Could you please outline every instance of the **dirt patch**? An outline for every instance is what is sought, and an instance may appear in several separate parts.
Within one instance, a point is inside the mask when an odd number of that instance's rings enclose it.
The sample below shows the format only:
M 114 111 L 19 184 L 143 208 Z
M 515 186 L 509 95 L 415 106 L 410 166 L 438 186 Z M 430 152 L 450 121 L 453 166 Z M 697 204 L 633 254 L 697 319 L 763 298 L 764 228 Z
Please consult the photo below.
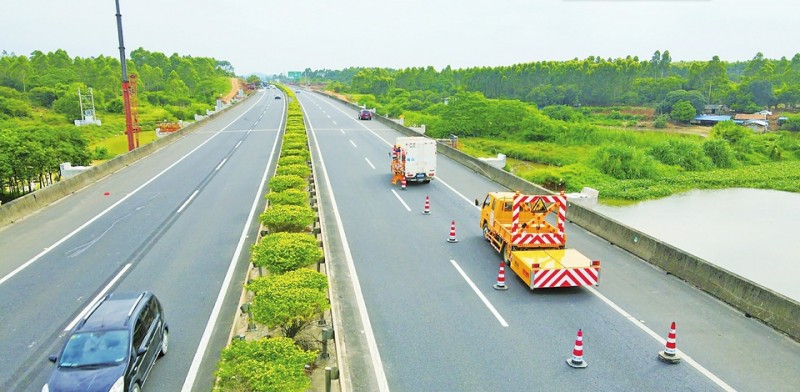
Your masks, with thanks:
M 224 102 L 229 103 L 238 93 L 238 91 L 244 87 L 244 82 L 237 78 L 230 78 L 231 88 L 229 92 L 220 99 Z

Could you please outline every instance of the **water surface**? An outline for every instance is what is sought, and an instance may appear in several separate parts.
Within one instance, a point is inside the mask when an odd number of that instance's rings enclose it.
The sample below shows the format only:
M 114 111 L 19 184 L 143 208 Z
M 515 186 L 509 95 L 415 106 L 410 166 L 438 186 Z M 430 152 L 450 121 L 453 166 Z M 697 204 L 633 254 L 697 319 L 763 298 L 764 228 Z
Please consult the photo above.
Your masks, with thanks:
M 780 191 L 736 188 L 721 190 L 696 190 L 657 200 L 648 201 L 626 206 L 608 206 L 600 204 L 594 207 L 597 211 L 622 223 L 640 230 L 710 262 L 800 302 L 800 194 Z

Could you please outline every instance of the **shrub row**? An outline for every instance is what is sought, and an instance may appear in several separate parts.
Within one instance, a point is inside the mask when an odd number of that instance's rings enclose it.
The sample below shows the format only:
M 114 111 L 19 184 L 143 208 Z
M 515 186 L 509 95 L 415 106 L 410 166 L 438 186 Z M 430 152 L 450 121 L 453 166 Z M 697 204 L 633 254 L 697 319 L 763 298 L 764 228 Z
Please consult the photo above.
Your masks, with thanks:
M 269 191 L 265 197 L 269 201 L 268 208 L 258 217 L 269 233 L 251 247 L 250 260 L 253 266 L 266 268 L 268 275 L 255 278 L 244 287 L 253 294 L 249 308 L 254 322 L 280 332 L 281 337 L 264 337 L 257 340 L 237 340 L 223 350 L 216 374 L 219 379 L 215 391 L 307 391 L 311 386 L 305 366 L 313 363 L 318 354 L 315 345 L 297 340 L 300 334 L 320 313 L 329 309 L 327 276 L 306 267 L 322 260 L 323 252 L 311 232 L 317 213 L 309 206 L 310 155 L 302 111 L 293 92 L 279 85 L 289 98 L 286 127 L 276 172 L 269 182 Z

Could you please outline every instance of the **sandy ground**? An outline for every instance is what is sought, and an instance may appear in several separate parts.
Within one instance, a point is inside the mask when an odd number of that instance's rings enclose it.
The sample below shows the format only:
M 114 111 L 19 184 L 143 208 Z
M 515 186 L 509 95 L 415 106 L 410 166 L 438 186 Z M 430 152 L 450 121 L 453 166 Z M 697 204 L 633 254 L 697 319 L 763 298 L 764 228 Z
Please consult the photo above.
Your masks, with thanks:
M 230 78 L 231 89 L 226 95 L 221 98 L 223 102 L 228 103 L 235 97 L 238 92 L 240 88 L 243 88 L 243 83 L 240 79 L 236 78 Z

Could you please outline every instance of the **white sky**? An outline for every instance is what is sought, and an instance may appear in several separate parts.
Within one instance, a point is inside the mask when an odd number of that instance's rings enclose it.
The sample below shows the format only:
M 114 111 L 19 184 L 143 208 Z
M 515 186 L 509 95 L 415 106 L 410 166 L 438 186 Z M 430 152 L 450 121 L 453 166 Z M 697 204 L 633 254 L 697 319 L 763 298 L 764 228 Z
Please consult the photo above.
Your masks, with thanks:
M 761 51 L 767 58 L 791 57 L 800 51 L 800 0 L 500 0 L 488 1 L 458 0 L 281 0 L 120 0 L 126 54 L 137 48 L 170 54 L 210 57 L 231 62 L 239 76 L 257 72 L 270 74 L 311 69 L 340 69 L 352 66 L 404 68 L 414 66 L 452 67 L 495 66 L 546 60 L 563 60 L 593 56 L 617 58 L 629 55 L 648 60 L 655 50 L 669 50 L 673 60 L 709 60 L 715 55 L 726 61 L 749 60 Z M 0 50 L 27 56 L 36 49 L 46 52 L 64 48 L 71 57 L 119 56 L 114 0 L 0 0 Z

